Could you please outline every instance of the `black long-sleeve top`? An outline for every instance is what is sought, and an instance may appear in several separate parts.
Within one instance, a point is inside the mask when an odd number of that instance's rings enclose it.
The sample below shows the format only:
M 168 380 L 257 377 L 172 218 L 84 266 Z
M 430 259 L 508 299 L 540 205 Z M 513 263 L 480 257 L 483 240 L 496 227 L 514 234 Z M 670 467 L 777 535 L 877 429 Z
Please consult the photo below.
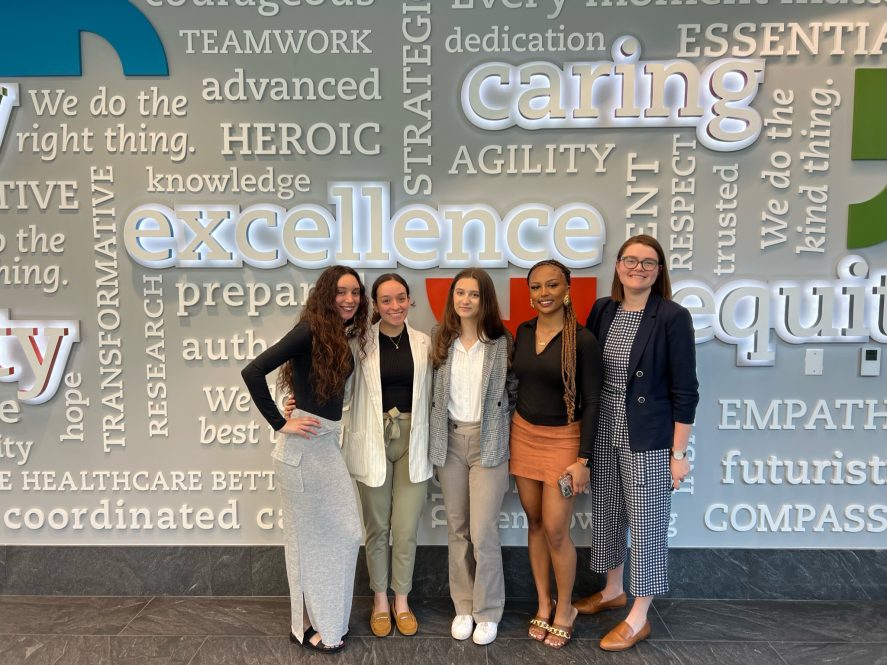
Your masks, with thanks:
M 396 347 L 391 338 L 380 331 L 378 340 L 380 375 L 383 411 L 389 411 L 395 407 L 402 413 L 408 413 L 412 411 L 413 391 L 414 365 L 408 332 L 405 327 Z
M 311 357 L 312 337 L 309 325 L 306 321 L 300 322 L 279 341 L 262 353 L 243 369 L 241 374 L 255 405 L 273 428 L 277 431 L 286 424 L 286 420 L 280 412 L 271 395 L 265 378 L 267 374 L 273 371 L 291 359 L 295 362 L 293 377 L 292 393 L 295 399 L 297 408 L 329 420 L 336 421 L 341 420 L 344 395 L 335 396 L 322 405 L 317 399 L 313 389 L 312 355 Z M 329 361 L 347 363 L 353 371 L 353 356 L 349 352 L 344 359 L 329 359 Z
M 535 335 L 537 318 L 520 324 L 516 335 L 512 367 L 519 381 L 518 390 L 517 413 L 531 424 L 545 426 L 562 426 L 567 424 L 567 413 L 563 398 L 564 387 L 561 369 L 562 333 L 558 333 L 539 355 L 535 354 L 536 340 Z M 595 337 L 585 328 L 577 324 L 576 393 L 575 419 L 580 420 L 580 442 L 579 457 L 591 458 L 597 429 L 599 402 L 602 380 L 602 351 Z

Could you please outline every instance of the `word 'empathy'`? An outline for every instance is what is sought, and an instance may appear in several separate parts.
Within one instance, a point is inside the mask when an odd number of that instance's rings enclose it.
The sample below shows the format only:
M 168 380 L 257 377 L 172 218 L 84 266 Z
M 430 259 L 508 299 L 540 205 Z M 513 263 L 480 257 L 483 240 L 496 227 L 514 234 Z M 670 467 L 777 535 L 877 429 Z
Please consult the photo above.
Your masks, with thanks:
M 140 265 L 157 269 L 173 267 L 209 268 L 249 266 L 262 269 L 273 269 L 289 263 L 301 268 L 316 269 L 338 263 L 363 268 L 385 268 L 400 265 L 416 269 L 479 266 L 493 268 L 509 266 L 529 267 L 542 259 L 556 257 L 569 267 L 586 267 L 600 263 L 606 225 L 599 211 L 586 203 L 567 203 L 555 209 L 543 204 L 525 203 L 500 216 L 491 206 L 480 204 L 441 205 L 436 208 L 422 204 L 411 204 L 391 212 L 389 182 L 344 183 L 330 182 L 327 197 L 335 212 L 317 204 L 300 204 L 288 209 L 272 204 L 256 204 L 241 211 L 238 206 L 210 205 L 180 205 L 173 209 L 157 204 L 142 205 L 131 212 L 124 223 L 124 243 L 129 256 Z
M 516 125 L 526 129 L 568 128 L 573 129 L 636 127 L 674 127 L 695 126 L 700 143 L 714 151 L 737 151 L 751 145 L 761 133 L 762 121 L 760 114 L 750 106 L 764 77 L 765 60 L 729 58 L 716 60 L 700 71 L 694 63 L 686 60 L 640 62 L 641 47 L 636 37 L 624 36 L 616 40 L 612 49 L 613 61 L 567 63 L 562 66 L 540 61 L 514 65 L 501 62 L 486 62 L 472 69 L 463 82 L 460 98 L 464 114 L 471 123 L 483 129 L 503 130 Z

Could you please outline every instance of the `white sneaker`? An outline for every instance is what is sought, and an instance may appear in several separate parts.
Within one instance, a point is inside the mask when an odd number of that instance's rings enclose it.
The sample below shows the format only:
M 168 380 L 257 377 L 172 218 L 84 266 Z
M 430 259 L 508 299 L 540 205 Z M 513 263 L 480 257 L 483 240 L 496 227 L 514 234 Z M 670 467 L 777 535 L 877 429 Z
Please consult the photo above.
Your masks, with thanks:
M 473 619 L 472 615 L 457 615 L 454 619 L 451 626 L 451 634 L 454 639 L 459 640 L 464 640 L 472 635 L 473 623 Z
M 486 645 L 491 643 L 496 639 L 497 635 L 498 626 L 497 622 L 480 622 L 477 625 L 473 633 L 473 643 L 480 645 Z

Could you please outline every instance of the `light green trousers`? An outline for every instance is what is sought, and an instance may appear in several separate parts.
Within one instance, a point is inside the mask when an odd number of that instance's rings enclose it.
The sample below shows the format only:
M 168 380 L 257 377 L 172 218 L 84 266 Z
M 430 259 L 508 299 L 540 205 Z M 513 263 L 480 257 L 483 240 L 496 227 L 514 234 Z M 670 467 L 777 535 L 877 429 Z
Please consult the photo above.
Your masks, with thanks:
M 378 487 L 370 487 L 358 482 L 366 534 L 366 556 L 371 589 L 375 592 L 386 592 L 389 586 L 389 559 L 391 575 L 390 586 L 396 594 L 407 594 L 411 591 L 417 541 L 417 528 L 426 502 L 428 482 L 411 483 L 409 475 L 409 446 L 411 415 L 401 413 L 392 418 L 388 413 L 384 415 L 387 469 L 384 483 Z

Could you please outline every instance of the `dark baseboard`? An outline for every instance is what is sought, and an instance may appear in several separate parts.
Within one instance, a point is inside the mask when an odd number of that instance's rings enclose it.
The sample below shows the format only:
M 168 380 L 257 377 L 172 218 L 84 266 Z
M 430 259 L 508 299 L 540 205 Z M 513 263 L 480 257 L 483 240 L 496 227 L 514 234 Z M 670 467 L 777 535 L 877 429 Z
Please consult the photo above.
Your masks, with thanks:
M 282 546 L 221 547 L 133 546 L 77 547 L 0 545 L 0 595 L 196 596 L 249 596 L 284 595 L 288 594 Z M 833 600 L 874 599 L 887 601 L 887 550 L 761 550 L 739 549 L 673 549 L 670 553 L 670 598 Z M 448 596 L 446 546 L 419 546 L 412 594 L 418 597 Z M 517 599 L 535 596 L 526 547 L 503 547 L 507 597 Z M 585 595 L 601 587 L 603 577 L 588 570 L 588 549 L 580 548 L 575 595 Z M 362 550 L 356 570 L 355 595 L 370 595 Z

